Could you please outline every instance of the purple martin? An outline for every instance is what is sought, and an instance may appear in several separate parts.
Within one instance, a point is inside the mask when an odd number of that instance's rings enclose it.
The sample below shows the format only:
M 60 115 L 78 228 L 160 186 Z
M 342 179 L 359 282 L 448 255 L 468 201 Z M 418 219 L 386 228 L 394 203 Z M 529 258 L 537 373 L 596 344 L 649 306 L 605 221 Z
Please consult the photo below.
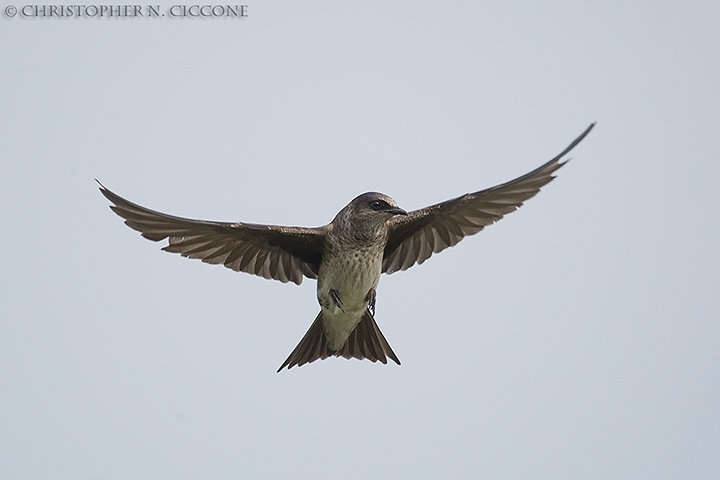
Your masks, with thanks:
M 594 128 L 594 122 L 559 155 L 533 171 L 506 183 L 410 212 L 401 209 L 393 199 L 381 193 L 371 192 L 358 196 L 342 209 L 328 225 L 312 228 L 194 220 L 169 215 L 151 210 L 124 199 L 100 184 L 100 191 L 113 204 L 110 208 L 144 237 L 153 241 L 169 240 L 163 250 L 270 279 L 301 284 L 304 277 L 317 280 L 317 297 L 321 310 L 305 335 L 278 370 L 299 366 L 332 356 L 387 362 L 387 358 L 401 364 L 374 320 L 376 293 L 381 273 L 391 274 L 422 263 L 434 254 L 456 244 L 466 236 L 474 234 L 518 208 L 554 178 L 553 173 L 566 163 L 560 160 Z

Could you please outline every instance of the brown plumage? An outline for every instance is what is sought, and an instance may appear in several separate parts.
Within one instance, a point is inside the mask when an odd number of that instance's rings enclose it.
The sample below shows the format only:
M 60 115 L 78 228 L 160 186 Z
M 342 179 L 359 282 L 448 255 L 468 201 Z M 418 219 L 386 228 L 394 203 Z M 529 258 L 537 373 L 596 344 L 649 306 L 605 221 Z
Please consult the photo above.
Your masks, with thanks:
M 100 184 L 100 190 L 112 203 L 111 209 L 125 220 L 126 224 L 152 241 L 169 240 L 164 250 L 270 279 L 300 284 L 304 277 L 318 280 L 318 299 L 322 310 L 306 334 L 278 371 L 332 356 L 387 362 L 387 358 L 400 363 L 376 324 L 373 315 L 376 290 L 381 273 L 393 273 L 424 262 L 432 255 L 456 244 L 466 236 L 474 234 L 518 208 L 554 178 L 553 173 L 565 164 L 560 160 L 587 135 L 595 124 L 591 124 L 583 133 L 555 158 L 529 173 L 506 183 L 407 213 L 398 207 L 394 200 L 383 194 L 372 192 L 358 196 L 337 214 L 330 224 L 314 228 L 219 222 L 185 219 L 150 210 L 122 198 Z

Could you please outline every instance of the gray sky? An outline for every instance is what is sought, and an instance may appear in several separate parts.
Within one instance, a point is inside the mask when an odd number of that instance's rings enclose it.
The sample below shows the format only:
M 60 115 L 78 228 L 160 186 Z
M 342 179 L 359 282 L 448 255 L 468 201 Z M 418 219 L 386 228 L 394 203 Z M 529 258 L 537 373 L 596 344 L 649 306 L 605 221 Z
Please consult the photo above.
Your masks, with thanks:
M 253 1 L 245 19 L 60 19 L 0 18 L 0 248 L 4 255 L 0 279 L 0 477 L 16 479 L 301 478 L 336 475 L 345 478 L 714 479 L 720 477 L 720 252 L 718 246 L 720 89 L 720 6 L 719 2 L 452 2 L 321 2 Z M 168 254 L 127 227 L 110 210 L 92 178 L 133 201 L 175 215 L 216 220 L 315 226 L 325 224 L 356 194 L 376 189 L 410 210 L 516 178 L 559 153 L 594 120 L 598 127 L 572 152 L 573 159 L 538 196 L 494 226 L 410 270 L 381 278 L 376 319 L 403 366 L 333 359 L 275 374 L 318 313 L 314 281 L 286 285 Z

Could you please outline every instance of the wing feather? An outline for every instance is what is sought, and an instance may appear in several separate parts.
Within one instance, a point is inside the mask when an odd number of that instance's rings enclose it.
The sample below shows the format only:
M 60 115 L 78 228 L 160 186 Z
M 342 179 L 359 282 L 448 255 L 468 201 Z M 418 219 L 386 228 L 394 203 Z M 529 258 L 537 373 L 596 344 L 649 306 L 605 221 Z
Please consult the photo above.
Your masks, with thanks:
M 151 210 L 131 202 L 110 191 L 99 182 L 101 193 L 113 204 L 109 207 L 122 218 L 129 227 L 140 232 L 143 237 L 156 242 L 167 239 L 168 243 L 163 250 L 212 264 L 221 264 L 233 270 L 245 272 L 284 282 L 292 281 L 297 284 L 302 283 L 303 277 L 316 278 L 322 256 L 322 251 L 327 227 L 312 228 L 218 222 L 188 219 L 169 215 Z
M 389 234 L 383 260 L 383 272 L 388 274 L 407 269 L 416 264 L 421 264 L 432 255 L 458 243 L 466 236 L 475 234 L 520 207 L 523 203 L 537 194 L 543 186 L 550 182 L 554 177 L 553 173 L 563 166 L 562 158 L 580 142 L 594 127 L 594 122 L 561 153 L 545 164 L 527 174 L 506 183 L 411 212 L 406 216 L 396 216 L 388 221 Z

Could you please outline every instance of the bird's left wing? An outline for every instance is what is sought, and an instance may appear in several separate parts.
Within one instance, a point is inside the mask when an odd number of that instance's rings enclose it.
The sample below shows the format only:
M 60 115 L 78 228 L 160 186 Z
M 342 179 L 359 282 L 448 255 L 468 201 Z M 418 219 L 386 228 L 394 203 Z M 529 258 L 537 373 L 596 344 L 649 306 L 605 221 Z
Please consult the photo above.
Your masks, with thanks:
M 538 193 L 541 187 L 548 183 L 554 178 L 553 173 L 565 164 L 560 160 L 581 141 L 595 125 L 594 122 L 560 154 L 534 171 L 506 183 L 411 212 L 406 216 L 396 216 L 388 221 L 389 235 L 384 254 L 382 272 L 390 274 L 400 270 L 405 270 L 416 264 L 421 264 L 433 254 L 455 245 L 466 236 L 474 234 L 520 207 L 524 202 Z
M 142 236 L 153 241 L 168 239 L 168 245 L 162 249 L 191 258 L 197 258 L 211 264 L 221 264 L 236 271 L 241 271 L 280 281 L 284 283 L 291 281 L 299 285 L 305 277 L 316 278 L 321 258 L 326 227 L 310 228 L 206 221 L 181 218 L 154 211 L 131 202 L 117 195 L 100 184 L 102 194 L 112 202 L 111 210 L 123 218 L 128 226 L 140 232 Z

